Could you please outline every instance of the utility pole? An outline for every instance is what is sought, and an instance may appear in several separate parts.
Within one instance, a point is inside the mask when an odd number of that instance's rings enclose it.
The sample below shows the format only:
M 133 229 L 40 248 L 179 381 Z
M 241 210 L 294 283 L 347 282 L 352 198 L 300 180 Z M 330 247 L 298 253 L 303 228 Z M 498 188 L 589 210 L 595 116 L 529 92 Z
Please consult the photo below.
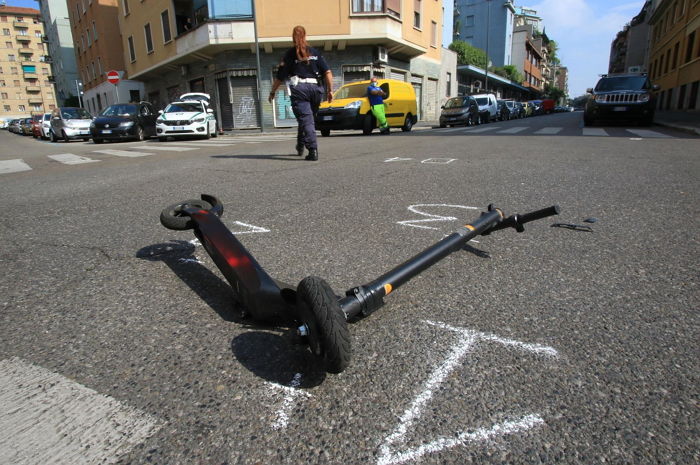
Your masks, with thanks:
M 486 0 L 487 4 L 487 11 L 486 34 L 486 51 L 485 49 L 486 54 L 485 75 L 485 90 L 488 94 L 488 77 L 489 55 L 489 46 L 490 24 L 490 6 L 491 0 Z

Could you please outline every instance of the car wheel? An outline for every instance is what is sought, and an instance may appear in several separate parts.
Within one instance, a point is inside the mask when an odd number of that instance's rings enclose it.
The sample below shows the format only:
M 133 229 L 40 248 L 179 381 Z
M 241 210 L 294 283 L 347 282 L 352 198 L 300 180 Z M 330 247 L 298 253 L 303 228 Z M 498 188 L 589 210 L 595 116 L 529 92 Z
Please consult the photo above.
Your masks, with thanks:
M 446 126 L 446 124 L 442 123 L 440 123 L 439 126 L 441 128 L 445 128 Z
M 54 143 L 58 142 L 58 140 L 54 132 L 52 131 L 50 131 L 49 136 L 51 142 Z
M 586 127 L 593 126 L 593 121 L 591 118 L 584 116 L 583 121 L 584 126 Z
M 93 143 L 96 144 L 102 144 L 103 142 L 103 140 L 101 139 L 93 139 Z
M 217 129 L 216 130 L 216 125 L 214 125 L 214 128 L 212 133 L 212 137 L 215 138 L 218 136 Z
M 369 135 L 373 132 L 374 128 L 376 125 L 375 119 L 371 113 L 367 113 L 364 120 L 363 125 L 363 134 L 365 135 Z
M 167 141 L 167 137 L 158 137 L 159 142 L 165 142 Z
M 405 119 L 404 124 L 400 129 L 404 132 L 409 132 L 412 130 L 413 124 L 413 116 L 409 113 L 408 113 Z
M 62 138 L 66 143 L 70 142 L 70 140 L 65 131 L 62 131 Z
M 321 129 L 320 132 L 323 138 L 324 137 L 329 137 L 330 135 L 330 129 Z
M 141 142 L 144 141 L 145 137 L 143 129 L 141 126 L 137 126 L 136 129 L 135 136 L 137 141 Z

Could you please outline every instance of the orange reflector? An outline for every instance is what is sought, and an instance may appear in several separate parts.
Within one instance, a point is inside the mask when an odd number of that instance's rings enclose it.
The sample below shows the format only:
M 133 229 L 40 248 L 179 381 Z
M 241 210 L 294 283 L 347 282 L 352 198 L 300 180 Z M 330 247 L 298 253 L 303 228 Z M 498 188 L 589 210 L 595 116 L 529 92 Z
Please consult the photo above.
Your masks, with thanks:
M 391 293 L 393 289 L 391 284 L 386 284 L 384 285 L 385 295 L 387 295 Z
M 472 225 L 468 224 L 464 226 L 466 227 L 466 228 L 472 231 L 476 230 L 475 229 Z

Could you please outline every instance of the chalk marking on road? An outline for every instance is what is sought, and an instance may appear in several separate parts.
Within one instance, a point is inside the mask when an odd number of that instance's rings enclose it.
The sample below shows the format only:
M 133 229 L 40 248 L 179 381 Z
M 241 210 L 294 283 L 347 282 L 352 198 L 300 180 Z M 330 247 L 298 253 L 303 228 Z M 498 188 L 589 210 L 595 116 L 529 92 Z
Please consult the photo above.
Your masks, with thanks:
M 405 158 L 397 157 L 393 157 L 385 160 L 383 161 L 386 163 L 398 161 L 409 161 L 414 159 L 412 158 Z
M 110 149 L 106 149 L 104 150 L 97 150 L 93 151 L 93 152 L 122 157 L 127 157 L 131 158 L 147 156 L 153 155 L 153 153 L 133 151 L 118 150 Z
M 69 165 L 73 165 L 86 163 L 97 162 L 102 161 L 86 157 L 85 157 L 70 153 L 65 153 L 61 154 L 48 155 L 48 158 L 50 158 L 61 163 Z
M 640 137 L 647 138 L 670 138 L 671 136 L 651 130 L 637 129 L 626 129 L 627 131 Z
M 161 426 L 156 419 L 115 399 L 97 392 L 54 372 L 13 357 L 0 362 L 0 403 L 3 412 L 0 418 L 0 463 L 11 463 L 15 465 L 30 465 L 43 463 L 84 465 L 102 463 L 115 463 L 118 459 L 157 431 Z
M 134 149 L 154 150 L 165 151 L 170 151 L 181 152 L 195 150 L 195 147 L 186 147 L 171 145 L 161 145 L 151 144 L 147 146 L 133 146 Z
M 557 354 L 556 350 L 550 347 L 534 344 L 525 343 L 467 329 L 454 327 L 443 323 L 424 320 L 424 323 L 457 333 L 459 337 L 444 362 L 435 368 L 424 384 L 422 390 L 400 417 L 398 426 L 394 430 L 384 441 L 380 447 L 377 465 L 389 465 L 398 464 L 417 459 L 427 454 L 439 452 L 446 449 L 475 442 L 483 442 L 490 439 L 527 430 L 545 423 L 539 415 L 531 414 L 523 416 L 518 419 L 498 423 L 489 428 L 481 428 L 471 431 L 463 431 L 422 444 L 417 447 L 401 451 L 396 446 L 403 442 L 407 433 L 422 416 L 426 406 L 440 386 L 458 366 L 466 354 L 472 351 L 480 340 L 496 342 L 538 354 L 550 356 Z
M 593 128 L 585 127 L 583 128 L 582 129 L 582 135 L 585 136 L 609 136 L 609 135 L 604 129 L 600 128 Z
M 545 127 L 541 129 L 534 132 L 534 134 L 543 135 L 551 135 L 558 134 L 564 128 L 560 127 Z
M 13 159 L 11 160 L 6 160 L 0 161 L 0 174 L 4 174 L 16 172 L 28 171 L 33 169 L 21 159 Z
M 247 228 L 247 229 L 239 231 L 230 231 L 234 234 L 260 233 L 265 233 L 270 232 L 270 230 L 259 226 L 256 226 L 245 223 L 238 221 L 234 221 L 233 224 Z
M 428 217 L 427 219 L 416 219 L 396 222 L 401 225 L 423 229 L 437 230 L 440 229 L 436 227 L 424 226 L 415 223 L 441 222 L 444 221 L 455 221 L 459 219 L 455 217 L 431 214 L 420 210 L 418 208 L 429 207 L 457 208 L 471 210 L 476 210 L 479 208 L 475 207 L 458 205 L 440 204 L 416 204 L 408 206 L 408 210 L 417 214 Z
M 446 158 L 431 158 L 421 161 L 421 164 L 448 164 L 452 162 L 457 160 L 458 159 Z
M 296 373 L 288 386 L 286 386 L 274 383 L 266 383 L 272 388 L 277 391 L 282 391 L 285 395 L 281 406 L 276 413 L 276 419 L 272 426 L 273 429 L 278 430 L 286 428 L 289 420 L 289 415 L 295 403 L 297 403 L 299 397 L 304 396 L 307 398 L 313 397 L 308 393 L 300 389 L 302 378 L 302 373 Z
M 500 134 L 515 134 L 523 131 L 529 128 L 527 127 L 514 127 L 506 129 L 497 132 Z

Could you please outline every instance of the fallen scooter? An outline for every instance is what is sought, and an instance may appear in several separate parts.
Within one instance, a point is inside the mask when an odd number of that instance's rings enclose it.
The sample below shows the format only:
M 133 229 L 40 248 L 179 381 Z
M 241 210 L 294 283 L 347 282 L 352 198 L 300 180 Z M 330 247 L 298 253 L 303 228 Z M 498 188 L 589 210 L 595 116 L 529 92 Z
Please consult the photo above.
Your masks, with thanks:
M 342 298 L 337 296 L 326 281 L 316 276 L 307 276 L 295 287 L 280 282 L 269 276 L 253 257 L 220 220 L 224 210 L 223 205 L 216 197 L 202 194 L 200 199 L 187 200 L 167 207 L 160 214 L 160 221 L 166 228 L 174 230 L 192 230 L 236 293 L 249 316 L 255 321 L 276 325 L 296 326 L 298 333 L 308 345 L 312 353 L 322 361 L 327 372 L 340 373 L 348 367 L 351 357 L 351 340 L 346 320 L 361 316 L 367 316 L 382 306 L 385 297 L 412 278 L 453 252 L 462 249 L 471 238 L 511 227 L 518 232 L 524 232 L 524 224 L 558 214 L 559 206 L 553 206 L 526 214 L 506 217 L 501 210 L 490 205 L 478 218 L 371 282 L 349 289 Z

